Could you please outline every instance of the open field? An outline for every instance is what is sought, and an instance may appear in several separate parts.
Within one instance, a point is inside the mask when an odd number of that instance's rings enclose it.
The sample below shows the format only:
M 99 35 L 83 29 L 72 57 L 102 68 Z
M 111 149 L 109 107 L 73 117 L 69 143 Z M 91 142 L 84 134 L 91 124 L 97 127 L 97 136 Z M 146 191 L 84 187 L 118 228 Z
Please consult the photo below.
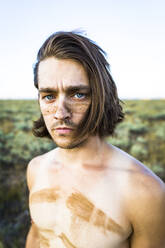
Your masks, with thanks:
M 25 237 L 30 224 L 28 208 L 28 192 L 25 179 L 26 175 L 26 167 L 28 162 L 35 156 L 43 153 L 53 148 L 54 144 L 50 140 L 33 137 L 31 130 L 33 120 L 36 120 L 39 116 L 39 110 L 37 102 L 32 100 L 0 100 L 0 185 L 1 189 L 0 194 L 0 248 L 18 248 L 24 246 Z M 150 168 L 165 181 L 165 100 L 130 100 L 126 100 L 123 105 L 126 115 L 125 120 L 117 128 L 114 136 L 109 138 L 108 141 L 134 156 L 145 164 Z

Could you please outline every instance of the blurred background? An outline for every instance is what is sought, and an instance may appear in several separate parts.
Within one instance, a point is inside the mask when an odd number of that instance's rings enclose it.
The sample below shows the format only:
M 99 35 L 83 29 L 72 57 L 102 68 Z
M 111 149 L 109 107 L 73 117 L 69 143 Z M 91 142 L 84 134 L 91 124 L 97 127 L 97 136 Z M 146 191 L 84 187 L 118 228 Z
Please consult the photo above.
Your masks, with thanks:
M 37 102 L 37 92 L 33 85 L 33 68 L 38 50 L 47 37 L 54 32 L 61 30 L 67 31 L 78 30 L 93 40 L 106 51 L 112 74 L 117 86 L 120 99 L 124 102 L 123 106 L 126 116 L 125 120 L 118 126 L 113 137 L 107 138 L 109 142 L 131 154 L 145 164 L 165 181 L 165 75 L 164 71 L 165 65 L 165 0 L 155 0 L 136 1 L 126 0 L 79 1 L 55 0 L 17 0 L 13 1 L 9 0 L 4 1 L 0 0 L 0 30 L 1 34 L 0 45 L 0 52 L 1 56 L 0 63 L 0 176 L 0 248 L 18 248 L 23 247 L 30 223 L 28 207 L 28 192 L 26 184 L 26 168 L 29 161 L 35 156 L 46 152 L 55 146 L 50 140 L 33 137 L 31 130 L 32 124 L 39 116 L 39 108 Z

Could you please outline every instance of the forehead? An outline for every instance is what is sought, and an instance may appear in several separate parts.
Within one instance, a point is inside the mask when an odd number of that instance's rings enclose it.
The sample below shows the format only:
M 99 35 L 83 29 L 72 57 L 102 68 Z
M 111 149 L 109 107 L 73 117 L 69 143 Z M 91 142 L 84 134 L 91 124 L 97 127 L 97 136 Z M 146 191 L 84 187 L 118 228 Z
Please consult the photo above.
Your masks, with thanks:
M 57 59 L 53 57 L 50 57 L 40 62 L 38 70 L 38 80 L 39 88 L 48 87 L 56 87 L 54 88 L 60 87 L 75 86 L 79 84 L 88 85 L 89 85 L 89 82 L 87 74 L 84 68 L 80 63 L 70 59 Z

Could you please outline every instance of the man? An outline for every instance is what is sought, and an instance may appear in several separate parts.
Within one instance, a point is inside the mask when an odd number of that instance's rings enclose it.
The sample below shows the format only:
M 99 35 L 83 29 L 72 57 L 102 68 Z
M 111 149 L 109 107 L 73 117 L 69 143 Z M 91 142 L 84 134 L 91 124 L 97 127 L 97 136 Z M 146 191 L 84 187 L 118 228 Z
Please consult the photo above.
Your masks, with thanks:
M 165 184 L 147 168 L 138 161 L 116 147 L 107 144 L 104 138 L 112 134 L 117 123 L 121 121 L 124 117 L 118 96 L 115 84 L 109 72 L 109 66 L 105 58 L 103 50 L 87 38 L 73 32 L 58 32 L 49 37 L 42 46 L 39 51 L 34 71 L 34 81 L 39 93 L 39 101 L 41 112 L 41 118 L 34 123 L 34 134 L 39 137 L 49 136 L 56 143 L 57 148 L 45 154 L 35 158 L 29 163 L 27 171 L 27 181 L 30 193 L 29 198 L 29 203 L 32 225 L 27 238 L 26 248 L 43 248 L 47 247 L 54 248 L 129 248 L 165 248 Z

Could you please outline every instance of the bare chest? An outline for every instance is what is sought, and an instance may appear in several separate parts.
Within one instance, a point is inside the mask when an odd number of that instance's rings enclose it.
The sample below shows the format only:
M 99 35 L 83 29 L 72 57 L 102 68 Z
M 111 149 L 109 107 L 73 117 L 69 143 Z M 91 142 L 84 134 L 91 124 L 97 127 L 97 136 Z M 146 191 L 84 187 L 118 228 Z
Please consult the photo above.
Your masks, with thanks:
M 87 248 L 85 247 L 94 248 L 127 248 L 128 244 L 127 239 L 130 233 L 130 228 L 122 212 L 122 208 L 118 194 L 118 193 L 115 194 L 114 189 L 110 191 L 103 180 L 98 180 L 94 187 L 89 187 L 91 180 L 82 177 L 77 180 L 81 183 L 74 184 L 76 183 L 71 184 L 72 180 L 77 181 L 76 179 L 68 176 L 68 180 L 66 182 L 66 175 L 61 178 L 60 174 L 55 183 L 50 184 L 51 178 L 42 180 L 42 187 L 40 181 L 37 182 L 34 189 L 30 195 L 30 210 L 31 216 L 40 233 L 41 247 L 52 247 L 65 248 L 63 247 L 72 248 Z

